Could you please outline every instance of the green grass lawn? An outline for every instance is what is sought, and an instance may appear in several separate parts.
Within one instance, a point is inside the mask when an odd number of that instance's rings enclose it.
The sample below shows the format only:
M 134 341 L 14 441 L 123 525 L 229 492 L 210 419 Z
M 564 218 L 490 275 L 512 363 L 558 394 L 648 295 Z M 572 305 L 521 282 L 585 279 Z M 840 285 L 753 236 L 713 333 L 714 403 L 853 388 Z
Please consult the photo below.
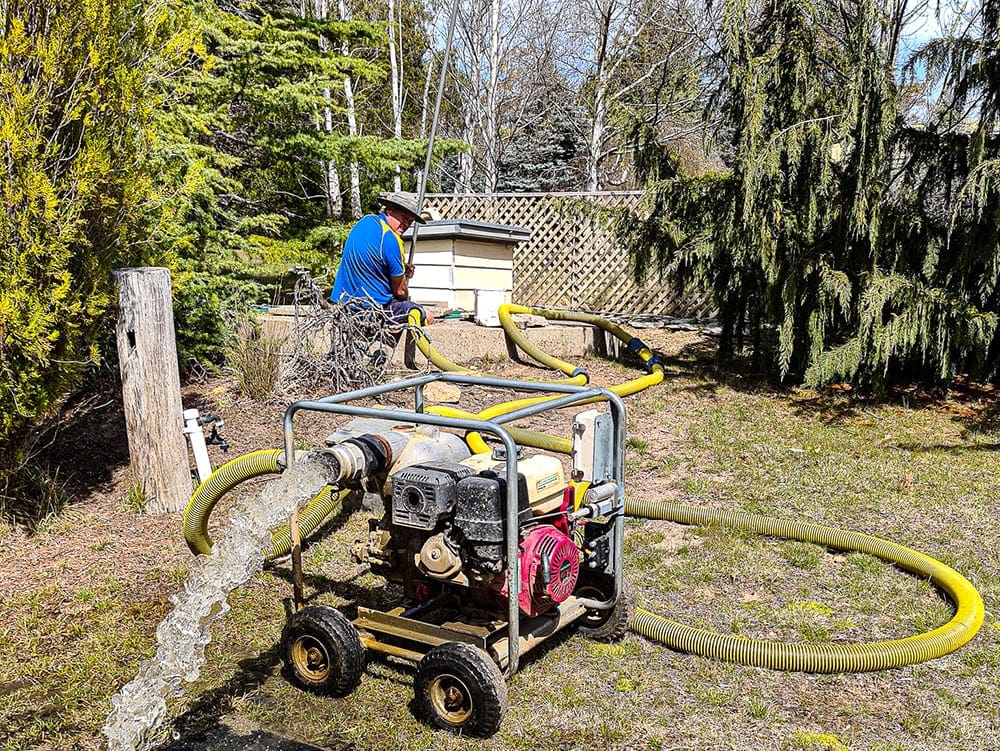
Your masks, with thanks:
M 631 634 L 621 644 L 600 644 L 566 633 L 532 654 L 510 682 L 510 709 L 499 734 L 483 742 L 432 731 L 412 718 L 412 669 L 379 659 L 371 660 L 359 687 L 348 699 L 326 699 L 297 690 L 282 677 L 277 645 L 290 589 L 286 564 L 271 568 L 231 598 L 232 609 L 213 634 L 201 678 L 173 703 L 163 738 L 207 725 L 220 716 L 236 726 L 264 728 L 335 749 L 790 749 L 871 751 L 1000 748 L 1000 572 L 998 494 L 1000 436 L 987 419 L 992 391 L 960 402 L 939 400 L 911 409 L 898 398 L 881 403 L 719 382 L 692 366 L 629 400 L 628 484 L 636 495 L 805 520 L 864 532 L 908 545 L 951 565 L 970 579 L 985 600 L 987 618 L 979 636 L 955 653 L 917 666 L 856 675 L 809 675 L 746 667 L 680 654 Z M 851 642 L 896 639 L 936 627 L 951 618 L 952 608 L 933 586 L 868 555 L 829 551 L 812 544 L 762 538 L 735 530 L 685 527 L 668 522 L 629 520 L 626 529 L 626 573 L 641 605 L 675 620 L 725 633 L 806 642 Z M 0 749 L 97 749 L 109 698 L 154 648 L 153 633 L 185 571 L 182 557 L 145 573 L 141 581 L 110 566 L 95 572 L 85 588 L 43 584 L 6 599 L 0 637 Z M 357 573 L 347 551 L 366 531 L 364 514 L 357 514 L 306 551 L 307 590 L 317 603 L 382 602 L 388 595 L 379 578 Z M 623 379 L 616 366 L 596 362 L 587 364 L 606 383 Z M 41 534 L 40 545 L 62 533 L 58 524 Z

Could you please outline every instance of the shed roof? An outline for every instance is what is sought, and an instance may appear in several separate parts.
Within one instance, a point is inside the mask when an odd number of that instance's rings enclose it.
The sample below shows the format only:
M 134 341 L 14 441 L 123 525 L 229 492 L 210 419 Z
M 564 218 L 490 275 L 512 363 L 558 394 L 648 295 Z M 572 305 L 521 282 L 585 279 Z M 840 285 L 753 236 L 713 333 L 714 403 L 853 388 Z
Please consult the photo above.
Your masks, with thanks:
M 526 228 L 507 225 L 494 224 L 464 219 L 445 219 L 429 221 L 419 227 L 418 239 L 439 239 L 464 238 L 490 242 L 513 243 L 525 242 L 529 240 L 531 235 L 531 230 Z M 412 238 L 413 226 L 402 235 L 407 239 Z

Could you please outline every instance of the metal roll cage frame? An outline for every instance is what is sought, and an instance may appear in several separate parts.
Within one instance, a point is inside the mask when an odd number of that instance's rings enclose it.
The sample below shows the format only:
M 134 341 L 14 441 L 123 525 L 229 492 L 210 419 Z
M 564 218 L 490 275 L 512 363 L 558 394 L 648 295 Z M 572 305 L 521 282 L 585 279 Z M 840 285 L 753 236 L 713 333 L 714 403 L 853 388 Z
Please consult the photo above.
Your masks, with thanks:
M 613 512 L 612 556 L 615 591 L 607 601 L 581 600 L 590 609 L 605 610 L 614 607 L 622 591 L 622 565 L 624 522 L 624 483 L 625 407 L 621 397 L 608 389 L 576 385 L 515 380 L 455 373 L 438 372 L 334 395 L 317 400 L 304 400 L 293 403 L 286 410 L 283 421 L 285 465 L 289 466 L 294 461 L 293 418 L 300 410 L 360 417 L 369 417 L 493 434 L 500 440 L 506 450 L 506 518 L 504 523 L 508 594 L 508 661 L 503 675 L 506 679 L 518 670 L 520 651 L 519 607 L 520 577 L 516 444 L 503 425 L 544 412 L 596 400 L 607 401 L 610 405 L 615 441 L 612 463 L 616 490 Z M 521 390 L 553 394 L 553 398 L 487 420 L 444 417 L 424 412 L 424 388 L 432 382 L 439 382 Z M 349 402 L 410 388 L 414 389 L 414 407 L 413 412 L 357 406 Z

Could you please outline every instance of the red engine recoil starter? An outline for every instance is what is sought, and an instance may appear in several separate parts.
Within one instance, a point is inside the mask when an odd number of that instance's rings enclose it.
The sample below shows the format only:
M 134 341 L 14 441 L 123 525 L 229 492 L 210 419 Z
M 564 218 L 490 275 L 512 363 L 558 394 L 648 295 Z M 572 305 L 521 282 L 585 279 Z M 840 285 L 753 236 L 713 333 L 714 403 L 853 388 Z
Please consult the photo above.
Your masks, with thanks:
M 565 601 L 572 593 L 576 586 L 579 574 L 579 551 L 571 539 L 553 525 L 537 525 L 526 534 L 520 545 L 520 562 L 521 590 L 518 597 L 519 608 L 525 615 L 532 617 L 543 613 L 555 604 Z M 500 594 L 507 596 L 507 578 L 503 576 Z

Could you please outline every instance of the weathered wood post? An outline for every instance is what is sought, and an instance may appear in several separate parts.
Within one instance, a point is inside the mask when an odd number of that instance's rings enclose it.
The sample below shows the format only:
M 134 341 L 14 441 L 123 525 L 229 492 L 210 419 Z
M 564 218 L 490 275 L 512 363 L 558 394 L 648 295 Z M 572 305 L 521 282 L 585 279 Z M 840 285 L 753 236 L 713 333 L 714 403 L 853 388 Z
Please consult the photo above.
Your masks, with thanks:
M 116 332 L 123 388 L 123 398 L 131 465 L 137 480 L 142 486 L 150 512 L 174 512 L 183 510 L 192 492 L 190 467 L 183 432 L 182 405 L 174 329 L 170 275 L 167 268 L 131 268 L 112 271 L 119 287 L 119 310 Z

